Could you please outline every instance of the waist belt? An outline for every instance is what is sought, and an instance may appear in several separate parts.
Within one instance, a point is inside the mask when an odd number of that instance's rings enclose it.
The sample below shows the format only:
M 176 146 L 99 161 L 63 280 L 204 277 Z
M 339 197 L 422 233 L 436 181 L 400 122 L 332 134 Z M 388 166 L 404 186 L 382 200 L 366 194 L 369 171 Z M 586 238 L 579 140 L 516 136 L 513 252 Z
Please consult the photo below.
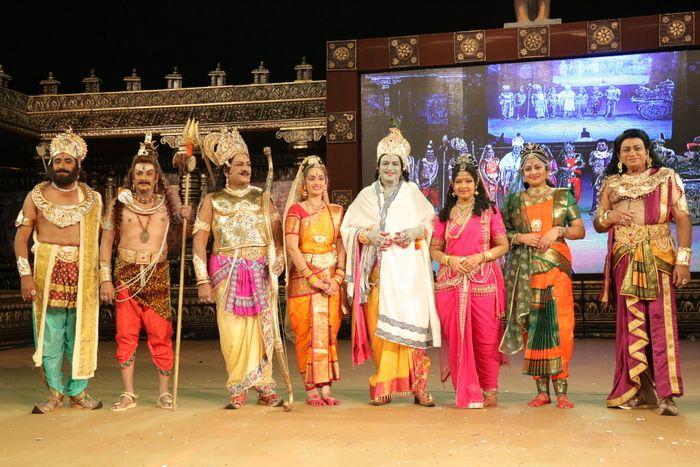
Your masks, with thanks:
M 141 251 L 122 248 L 118 248 L 118 258 L 123 261 L 134 264 L 145 265 L 151 264 L 153 262 L 161 262 L 167 260 L 167 254 L 163 253 L 159 254 L 158 252 Z

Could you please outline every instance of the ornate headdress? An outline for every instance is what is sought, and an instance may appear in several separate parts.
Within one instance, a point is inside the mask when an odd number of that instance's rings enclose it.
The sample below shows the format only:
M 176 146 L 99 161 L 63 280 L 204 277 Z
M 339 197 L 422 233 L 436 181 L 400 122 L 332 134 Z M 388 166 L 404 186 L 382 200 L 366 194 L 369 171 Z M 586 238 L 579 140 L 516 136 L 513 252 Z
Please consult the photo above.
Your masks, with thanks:
M 87 145 L 83 138 L 73 132 L 72 128 L 69 127 L 65 132 L 59 134 L 52 139 L 50 145 L 50 156 L 49 161 L 58 154 L 64 153 L 74 158 L 80 163 L 86 157 L 87 151 Z
M 396 155 L 402 160 L 404 168 L 408 168 L 408 157 L 411 151 L 411 147 L 407 140 L 402 135 L 399 129 L 394 127 L 389 129 L 389 134 L 382 139 L 378 144 L 377 149 L 377 161 L 384 155 Z
M 158 159 L 158 154 L 155 142 L 152 141 L 152 135 L 150 132 L 145 134 L 144 141 L 139 143 L 139 148 L 136 154 L 132 160 L 132 168 L 137 158 L 148 158 L 155 165 L 156 169 L 160 174 L 161 168 Z M 144 159 L 143 162 L 147 162 Z
M 534 157 L 541 161 L 543 164 L 548 165 L 550 157 L 548 149 L 541 145 L 536 143 L 525 143 L 521 155 L 521 159 L 520 168 L 523 167 L 527 159 Z
M 466 172 L 468 166 L 476 167 L 477 164 L 475 159 L 471 154 L 465 153 L 466 154 L 461 154 L 456 158 L 455 158 L 453 167 L 457 170 L 457 173 L 462 172 Z
M 223 165 L 230 166 L 230 161 L 237 155 L 244 154 L 250 157 L 247 145 L 236 128 L 231 129 L 223 128 L 219 131 L 215 131 L 208 134 L 204 139 L 203 149 L 207 158 L 219 168 Z

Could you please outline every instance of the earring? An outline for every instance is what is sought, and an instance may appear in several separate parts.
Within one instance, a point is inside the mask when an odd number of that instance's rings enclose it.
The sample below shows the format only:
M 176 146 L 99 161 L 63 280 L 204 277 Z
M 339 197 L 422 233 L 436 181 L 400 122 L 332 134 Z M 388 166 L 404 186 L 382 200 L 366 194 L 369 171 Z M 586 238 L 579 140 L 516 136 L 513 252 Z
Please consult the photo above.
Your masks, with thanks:
M 452 192 L 451 196 L 454 198 L 458 197 L 457 196 L 455 192 Z
M 475 190 L 474 195 L 474 196 L 478 196 L 479 195 L 479 191 L 477 190 Z
M 303 199 L 306 199 L 308 197 L 308 193 L 306 189 L 307 188 L 304 188 L 301 195 Z
M 623 165 L 621 161 L 617 163 L 618 172 L 621 174 L 623 171 Z
M 645 163 L 646 161 L 646 166 L 647 168 L 651 166 L 652 164 L 652 160 L 650 155 L 648 154 Z

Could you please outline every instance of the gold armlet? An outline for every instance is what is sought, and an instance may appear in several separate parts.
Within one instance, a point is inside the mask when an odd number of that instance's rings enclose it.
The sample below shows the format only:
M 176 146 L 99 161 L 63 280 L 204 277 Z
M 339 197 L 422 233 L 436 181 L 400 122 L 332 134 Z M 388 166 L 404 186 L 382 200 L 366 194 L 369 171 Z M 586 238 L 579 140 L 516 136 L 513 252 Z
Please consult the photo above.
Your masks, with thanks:
M 32 272 L 31 267 L 27 258 L 18 255 L 17 259 L 16 264 L 17 262 L 17 267 L 20 277 L 26 276 L 28 275 L 32 275 Z
M 20 210 L 17 216 L 15 223 L 15 227 L 25 226 L 29 227 L 33 227 L 34 223 L 32 220 L 25 216 L 23 210 Z
M 200 283 L 209 282 L 210 278 L 209 278 L 207 266 L 205 261 L 197 255 L 195 253 L 193 256 L 193 264 L 194 268 L 195 276 L 197 280 L 197 285 L 200 285 Z
M 193 226 L 193 235 L 197 233 L 197 232 L 201 230 L 202 231 L 210 232 L 211 229 L 210 224 L 206 223 L 202 221 L 197 217 L 196 216 Z
M 108 282 L 112 282 L 112 272 L 111 268 L 107 265 L 101 264 L 99 268 L 100 285 L 103 283 Z

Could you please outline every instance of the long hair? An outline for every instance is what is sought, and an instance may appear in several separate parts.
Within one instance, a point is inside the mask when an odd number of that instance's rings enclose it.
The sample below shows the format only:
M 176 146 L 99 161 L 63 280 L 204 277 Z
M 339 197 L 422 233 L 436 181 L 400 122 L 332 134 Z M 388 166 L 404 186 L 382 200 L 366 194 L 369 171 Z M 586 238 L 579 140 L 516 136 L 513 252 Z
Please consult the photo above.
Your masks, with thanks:
M 604 172 L 605 176 L 614 175 L 622 173 L 626 173 L 627 169 L 622 163 L 622 171 L 620 172 L 618 165 L 620 161 L 619 155 L 622 143 L 627 139 L 637 138 L 641 139 L 651 159 L 651 167 L 656 168 L 663 167 L 663 164 L 656 154 L 651 149 L 651 141 L 649 136 L 644 130 L 638 129 L 628 129 L 616 137 L 613 146 L 613 153 L 610 162 Z
M 479 180 L 477 169 L 474 165 L 469 164 L 465 166 L 467 172 L 471 175 L 475 182 L 475 191 L 479 194 L 475 194 L 473 216 L 479 216 L 490 209 L 494 211 L 495 203 L 489 199 L 486 188 Z M 452 173 L 451 182 L 449 186 L 445 204 L 439 212 L 438 216 L 441 222 L 445 222 L 449 219 L 452 207 L 455 206 L 458 199 L 454 191 L 454 183 L 460 172 L 459 167 L 454 167 Z
M 145 163 L 154 165 L 158 174 L 158 179 L 153 193 L 164 196 L 169 222 L 179 218 L 175 210 L 175 207 L 170 196 L 166 192 L 163 173 L 160 167 L 155 150 L 147 149 L 149 155 L 138 155 L 133 158 L 131 166 L 127 175 L 123 180 L 122 187 L 129 190 L 134 191 L 133 180 L 133 175 L 135 166 L 140 163 Z M 114 230 L 114 248 L 118 246 L 124 203 L 115 198 L 114 208 L 112 212 L 111 222 Z
M 404 164 L 403 160 L 400 156 L 399 159 L 401 167 L 401 174 L 400 178 L 404 181 L 408 181 L 408 168 L 404 166 Z M 380 179 L 379 178 L 379 168 L 381 161 L 381 159 L 387 154 L 383 154 L 377 161 L 377 166 L 374 177 L 375 181 Z

